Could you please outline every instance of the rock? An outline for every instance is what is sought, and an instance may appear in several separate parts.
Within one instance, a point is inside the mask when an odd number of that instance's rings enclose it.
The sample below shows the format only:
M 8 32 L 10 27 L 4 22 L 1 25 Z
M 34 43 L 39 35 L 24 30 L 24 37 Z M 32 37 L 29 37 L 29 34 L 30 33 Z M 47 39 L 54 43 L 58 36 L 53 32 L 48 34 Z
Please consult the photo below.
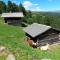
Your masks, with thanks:
M 40 49 L 42 50 L 46 50 L 44 51 L 48 50 L 49 46 L 48 44 L 45 46 L 41 46 Z
M 5 47 L 1 46 L 0 49 L 0 53 L 4 51 L 5 49 Z
M 43 60 L 52 60 L 50 59 L 40 59 Z
M 9 54 L 6 59 L 7 60 L 15 60 L 15 56 L 13 54 Z
M 5 22 L 4 24 L 6 24 Z

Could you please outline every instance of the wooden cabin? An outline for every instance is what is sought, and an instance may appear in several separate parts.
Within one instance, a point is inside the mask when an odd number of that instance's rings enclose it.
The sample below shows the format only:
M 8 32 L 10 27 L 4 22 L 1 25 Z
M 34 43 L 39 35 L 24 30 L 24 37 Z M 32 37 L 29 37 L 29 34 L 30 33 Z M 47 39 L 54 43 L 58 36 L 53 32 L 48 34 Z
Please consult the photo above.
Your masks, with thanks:
M 22 12 L 18 12 L 20 13 L 2 13 L 1 17 L 3 17 L 5 22 L 5 23 L 12 24 L 20 24 L 22 21 L 24 16 Z
M 34 41 L 35 43 L 38 42 L 40 46 L 40 43 L 46 43 L 44 42 L 49 43 L 51 43 L 49 44 L 57 42 L 59 39 L 59 35 L 60 31 L 51 27 L 52 26 L 42 25 L 44 24 L 32 23 L 34 24 L 27 26 L 29 27 L 24 28 L 25 33 L 29 41 L 29 39 L 30 39 Z

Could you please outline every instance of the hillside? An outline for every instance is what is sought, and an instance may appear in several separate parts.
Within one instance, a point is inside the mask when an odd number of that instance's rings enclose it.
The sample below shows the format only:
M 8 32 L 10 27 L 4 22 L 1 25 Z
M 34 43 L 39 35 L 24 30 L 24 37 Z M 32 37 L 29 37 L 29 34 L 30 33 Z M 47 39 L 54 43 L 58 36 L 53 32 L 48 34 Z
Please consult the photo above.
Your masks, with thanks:
M 35 12 L 37 11 L 33 12 L 33 13 L 45 15 L 54 16 L 60 16 L 60 11 L 54 11 L 48 12 L 50 11 L 46 12 L 43 11 L 39 12 Z
M 25 33 L 23 31 L 23 27 L 15 26 L 10 25 L 6 24 L 4 24 L 3 18 L 0 18 L 0 45 L 4 46 L 15 55 L 16 59 L 17 60 L 40 60 L 46 58 L 47 59 L 56 60 L 60 60 L 60 46 L 52 47 L 51 46 L 51 50 L 45 51 L 40 51 L 40 49 L 34 49 L 26 44 L 25 35 Z M 0 60 L 6 60 L 6 57 L 8 56 L 3 56 L 5 55 L 1 56 L 0 55 Z
M 26 22 L 28 24 L 36 23 L 48 25 L 54 27 L 52 28 L 60 29 L 60 13 L 52 12 L 31 12 L 31 15 L 28 15 L 27 13 L 27 18 L 26 16 L 24 22 Z

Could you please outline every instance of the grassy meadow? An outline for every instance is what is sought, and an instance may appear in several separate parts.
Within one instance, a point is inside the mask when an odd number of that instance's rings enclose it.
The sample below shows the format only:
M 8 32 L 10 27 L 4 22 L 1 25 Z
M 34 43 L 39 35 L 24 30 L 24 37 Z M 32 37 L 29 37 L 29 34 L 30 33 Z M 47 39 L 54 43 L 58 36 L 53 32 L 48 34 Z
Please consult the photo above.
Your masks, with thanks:
M 39 49 L 34 49 L 26 44 L 25 35 L 25 34 L 22 27 L 9 25 L 8 24 L 4 24 L 4 22 L 3 18 L 0 18 L 0 46 L 5 46 L 9 51 L 15 55 L 16 59 L 17 60 L 40 60 L 46 58 L 47 59 L 56 60 L 60 60 L 60 46 L 57 46 L 51 47 L 51 49 L 47 51 L 42 51 Z M 6 57 L 8 56 L 2 55 L 4 56 L 0 56 L 0 60 L 6 60 Z

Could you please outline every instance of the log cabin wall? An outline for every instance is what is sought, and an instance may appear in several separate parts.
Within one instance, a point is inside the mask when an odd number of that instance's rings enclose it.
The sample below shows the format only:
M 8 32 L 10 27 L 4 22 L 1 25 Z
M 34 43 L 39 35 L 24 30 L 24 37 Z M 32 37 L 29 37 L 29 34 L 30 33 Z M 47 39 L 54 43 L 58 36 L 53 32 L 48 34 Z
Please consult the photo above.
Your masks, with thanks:
M 34 38 L 28 34 L 26 33 L 24 34 L 28 37 L 26 38 L 29 38 L 35 42 L 37 42 L 37 38 L 35 36 Z
M 22 22 L 22 18 L 18 17 L 6 17 L 8 18 L 4 18 L 6 24 L 7 23 L 21 23 Z
M 42 34 L 37 37 L 37 41 L 39 42 L 39 45 L 43 43 L 43 44 L 46 43 L 52 44 L 58 42 L 59 40 L 59 31 L 57 30 L 51 29 Z
M 37 39 L 41 39 L 40 40 L 45 38 L 49 38 L 47 39 L 57 37 L 59 36 L 59 31 L 52 29 L 51 29 L 42 34 L 37 37 Z
M 31 38 L 34 42 L 37 42 L 37 39 L 39 41 L 46 40 L 57 37 L 59 37 L 59 31 L 54 29 L 50 29 L 44 33 L 41 34 L 36 37 L 33 38 L 33 37 L 26 33 L 26 36 Z

